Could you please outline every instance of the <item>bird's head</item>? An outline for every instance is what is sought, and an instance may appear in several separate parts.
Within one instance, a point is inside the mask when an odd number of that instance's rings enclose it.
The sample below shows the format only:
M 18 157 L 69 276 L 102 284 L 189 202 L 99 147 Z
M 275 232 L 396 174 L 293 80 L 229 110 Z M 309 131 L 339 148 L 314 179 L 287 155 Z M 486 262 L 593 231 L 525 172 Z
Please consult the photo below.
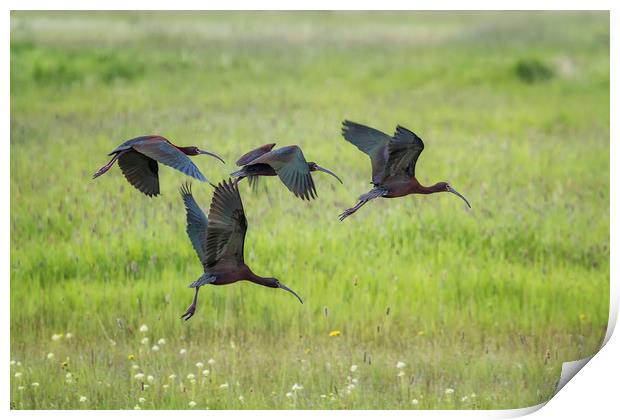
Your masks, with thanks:
M 270 287 L 275 288 L 279 288 L 287 291 L 291 293 L 296 297 L 297 297 L 299 301 L 303 304 L 303 301 L 298 294 L 275 278 L 268 278 L 267 286 Z
M 342 181 L 336 174 L 329 170 L 318 165 L 317 163 L 313 162 L 308 162 L 308 167 L 311 172 L 316 171 L 321 171 L 329 174 L 336 178 L 342 185 Z
M 203 150 L 195 146 L 187 146 L 189 147 L 185 147 L 181 148 L 183 152 L 187 155 L 192 156 L 194 156 L 202 154 L 208 155 L 216 158 L 222 162 L 223 163 L 225 163 L 223 159 L 219 156 L 215 154 L 205 150 Z
M 462 199 L 466 203 L 469 208 L 471 208 L 471 205 L 467 199 L 461 194 L 452 187 L 449 183 L 445 182 L 440 182 L 435 185 L 438 191 L 443 191 L 452 193 L 456 195 Z

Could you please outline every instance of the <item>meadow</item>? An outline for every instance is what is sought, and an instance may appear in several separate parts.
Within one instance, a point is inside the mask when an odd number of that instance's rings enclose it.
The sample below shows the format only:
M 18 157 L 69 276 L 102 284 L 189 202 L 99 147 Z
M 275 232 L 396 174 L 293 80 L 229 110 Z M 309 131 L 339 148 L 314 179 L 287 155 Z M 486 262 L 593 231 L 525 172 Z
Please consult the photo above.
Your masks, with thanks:
M 13 12 L 11 18 L 10 261 L 10 400 L 13 409 L 466 409 L 517 408 L 538 404 L 552 396 L 563 362 L 591 355 L 599 348 L 607 325 L 609 294 L 609 13 L 207 13 L 123 13 Z M 321 172 L 314 176 L 319 198 L 309 203 L 296 198 L 275 179 L 268 179 L 255 194 L 242 182 L 241 191 L 249 226 L 245 259 L 257 274 L 277 277 L 303 297 L 303 306 L 288 293 L 243 282 L 230 286 L 202 288 L 197 313 L 188 323 L 179 319 L 194 295 L 186 286 L 203 272 L 185 232 L 185 214 L 178 190 L 186 176 L 160 166 L 161 198 L 146 198 L 127 183 L 117 167 L 94 181 L 90 176 L 108 160 L 106 154 L 126 139 L 156 132 L 181 145 L 197 145 L 225 157 L 226 165 L 203 155 L 192 159 L 213 183 L 225 178 L 240 155 L 263 143 L 299 144 L 307 157 L 343 177 L 344 186 Z M 450 193 L 373 201 L 342 223 L 336 216 L 370 188 L 369 159 L 340 137 L 340 123 L 346 118 L 392 133 L 397 123 L 411 128 L 426 142 L 415 173 L 424 185 L 446 180 L 473 202 L 471 210 Z M 193 181 L 195 200 L 207 210 L 213 188 Z

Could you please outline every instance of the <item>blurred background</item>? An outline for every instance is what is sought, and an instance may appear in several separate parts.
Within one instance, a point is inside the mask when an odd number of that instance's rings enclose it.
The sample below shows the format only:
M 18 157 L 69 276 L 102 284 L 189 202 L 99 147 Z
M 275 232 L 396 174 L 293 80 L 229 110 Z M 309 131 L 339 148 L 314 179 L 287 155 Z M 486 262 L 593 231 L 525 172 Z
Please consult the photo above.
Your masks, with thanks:
M 142 12 L 13 12 L 11 20 L 11 407 L 17 409 L 92 408 L 332 409 L 518 408 L 540 403 L 552 395 L 563 362 L 589 356 L 598 349 L 607 325 L 609 294 L 609 13 L 563 12 L 253 12 L 148 13 Z M 94 181 L 90 176 L 109 159 L 106 154 L 127 138 L 159 133 L 179 145 L 196 145 L 224 156 L 226 165 L 200 155 L 192 160 L 215 183 L 234 170 L 234 161 L 246 151 L 268 142 L 301 145 L 307 158 L 341 175 L 344 186 L 320 172 L 314 176 L 319 198 L 303 203 L 275 179 L 267 179 L 256 194 L 243 182 L 240 187 L 249 226 L 245 252 L 248 264 L 260 275 L 277 277 L 305 298 L 303 306 L 289 294 L 245 283 L 202 289 L 197 315 L 187 323 L 179 319 L 194 294 L 185 287 L 203 272 L 185 233 L 185 213 L 177 190 L 186 177 L 168 167 L 160 167 L 162 197 L 148 199 L 128 184 L 117 167 Z M 445 194 L 374 201 L 341 224 L 336 216 L 370 188 L 369 159 L 339 135 L 343 118 L 369 125 L 391 134 L 398 123 L 415 131 L 426 143 L 415 173 L 424 185 L 447 180 L 473 203 L 469 211 L 458 198 Z M 194 181 L 194 196 L 208 210 L 213 188 Z

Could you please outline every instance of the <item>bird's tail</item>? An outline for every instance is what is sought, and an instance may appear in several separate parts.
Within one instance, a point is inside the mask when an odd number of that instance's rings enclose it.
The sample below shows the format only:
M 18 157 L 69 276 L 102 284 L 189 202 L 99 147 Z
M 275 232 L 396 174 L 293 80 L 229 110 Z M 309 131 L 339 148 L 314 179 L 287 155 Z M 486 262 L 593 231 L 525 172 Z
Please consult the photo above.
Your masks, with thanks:
M 260 177 L 258 176 L 248 176 L 248 182 L 253 192 L 259 191 L 258 190 Z
M 211 274 L 204 273 L 195 281 L 188 285 L 188 288 L 193 288 L 200 287 L 204 285 L 209 284 L 215 281 L 217 277 Z

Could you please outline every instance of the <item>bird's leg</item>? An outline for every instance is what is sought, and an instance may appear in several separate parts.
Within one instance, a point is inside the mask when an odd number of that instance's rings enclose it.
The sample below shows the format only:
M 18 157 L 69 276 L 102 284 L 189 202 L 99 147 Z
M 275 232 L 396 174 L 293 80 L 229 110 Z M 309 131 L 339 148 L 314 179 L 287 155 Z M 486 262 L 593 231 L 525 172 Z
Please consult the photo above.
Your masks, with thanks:
M 188 307 L 186 311 L 186 312 L 180 317 L 186 321 L 190 319 L 194 314 L 196 309 L 197 303 L 197 298 L 200 286 L 195 288 L 195 293 L 192 304 Z
M 347 209 L 342 213 L 339 216 L 340 221 L 343 221 L 347 217 L 354 213 L 365 204 L 371 200 L 384 195 L 388 192 L 386 189 L 379 188 L 375 188 L 369 192 L 359 197 L 359 201 L 354 207 Z
M 354 213 L 365 204 L 369 201 L 366 200 L 360 200 L 354 207 L 346 209 L 344 212 L 339 215 L 339 220 L 342 221 L 347 217 L 353 214 Z
M 102 175 L 108 171 L 113 165 L 115 162 L 125 151 L 121 151 L 121 152 L 115 154 L 113 158 L 105 165 L 98 170 L 93 176 L 93 179 L 98 177 Z

